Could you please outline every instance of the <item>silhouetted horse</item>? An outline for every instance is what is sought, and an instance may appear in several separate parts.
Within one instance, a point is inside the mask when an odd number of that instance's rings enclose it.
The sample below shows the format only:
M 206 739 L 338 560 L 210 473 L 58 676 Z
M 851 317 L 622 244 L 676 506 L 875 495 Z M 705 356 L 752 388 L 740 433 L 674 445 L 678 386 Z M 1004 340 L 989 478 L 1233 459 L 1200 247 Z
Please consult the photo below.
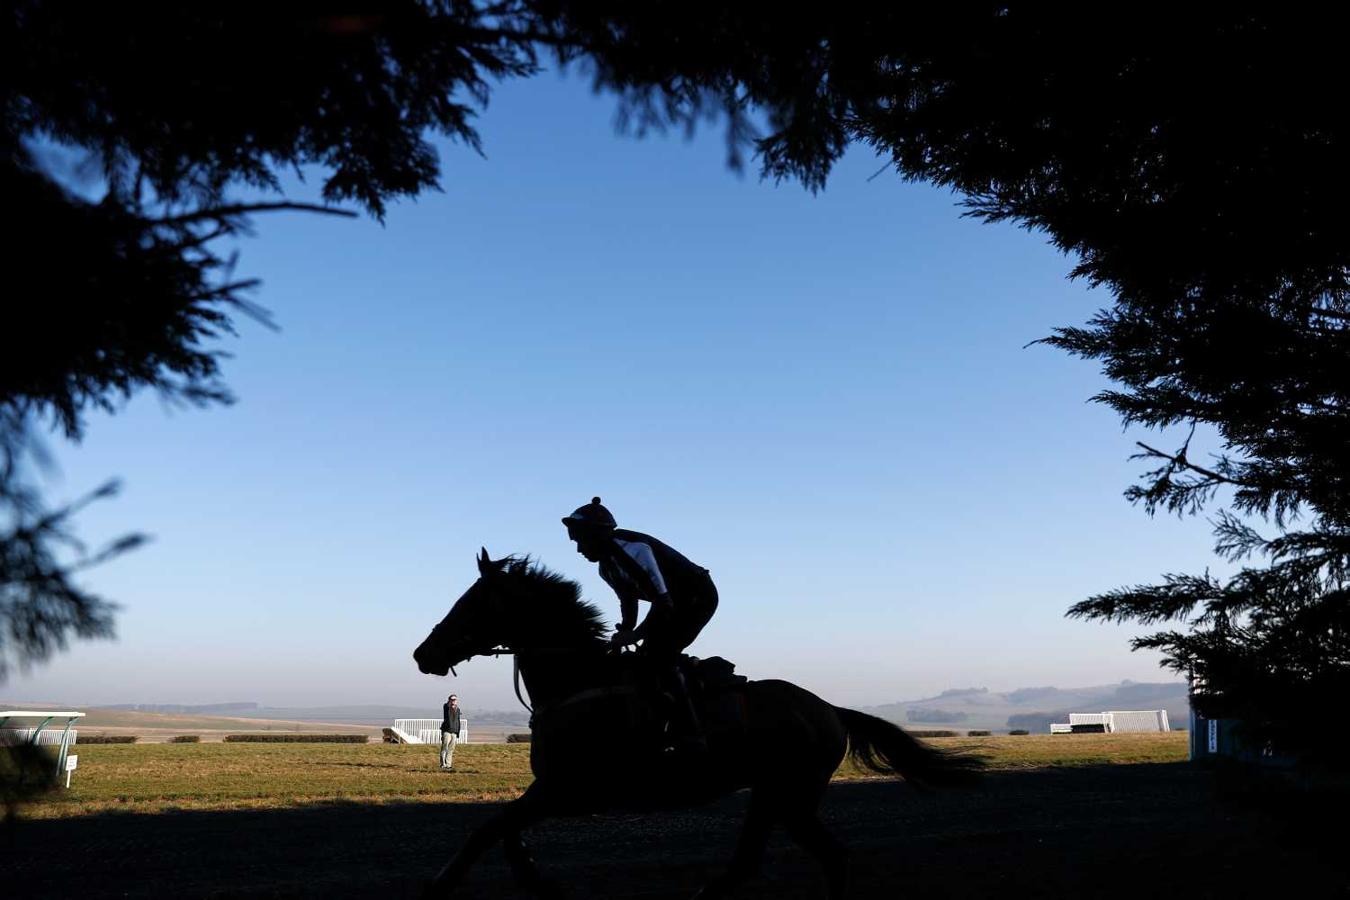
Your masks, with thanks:
M 709 753 L 689 758 L 661 752 L 658 717 L 645 693 L 632 682 L 635 655 L 610 654 L 600 611 L 580 598 L 579 586 L 521 557 L 490 561 L 485 549 L 478 561 L 480 576 L 413 654 L 422 672 L 442 675 L 469 658 L 498 651 L 515 653 L 520 675 L 535 705 L 530 763 L 536 779 L 522 795 L 474 833 L 428 887 L 428 896 L 445 896 L 486 849 L 501 839 L 516 879 L 528 890 L 550 895 L 556 890 L 540 876 L 521 837 L 521 831 L 544 817 L 616 810 L 652 810 L 701 804 L 741 788 L 750 788 L 747 818 L 728 871 L 698 892 L 703 899 L 724 896 L 758 870 L 772 825 L 778 823 L 824 866 L 830 900 L 843 898 L 846 888 L 846 851 L 824 828 L 816 812 L 827 784 L 846 753 L 869 770 L 934 784 L 966 782 L 980 766 L 978 760 L 928 747 L 888 722 L 856 711 L 834 707 L 801 688 L 780 680 L 750 681 L 739 687 L 744 703 L 735 728 L 721 728 L 709 717 Z

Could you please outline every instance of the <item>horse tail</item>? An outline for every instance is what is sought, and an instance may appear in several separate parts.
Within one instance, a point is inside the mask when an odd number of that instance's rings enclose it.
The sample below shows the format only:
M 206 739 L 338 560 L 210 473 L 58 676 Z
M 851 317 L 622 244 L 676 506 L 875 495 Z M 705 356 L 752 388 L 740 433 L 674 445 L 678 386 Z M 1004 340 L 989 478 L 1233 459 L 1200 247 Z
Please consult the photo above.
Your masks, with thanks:
M 835 711 L 846 731 L 848 739 L 848 756 L 856 765 L 879 774 L 897 774 L 910 781 L 937 786 L 952 786 L 973 783 L 985 766 L 984 759 L 967 753 L 938 749 L 912 737 L 899 727 L 883 719 L 850 709 L 835 707 Z

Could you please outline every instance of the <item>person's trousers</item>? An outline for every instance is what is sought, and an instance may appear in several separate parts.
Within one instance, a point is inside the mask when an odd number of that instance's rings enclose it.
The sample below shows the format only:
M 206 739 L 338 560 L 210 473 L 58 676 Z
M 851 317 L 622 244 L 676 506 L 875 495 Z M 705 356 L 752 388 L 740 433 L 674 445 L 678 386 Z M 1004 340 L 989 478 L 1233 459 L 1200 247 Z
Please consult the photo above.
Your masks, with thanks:
M 453 764 L 453 754 L 458 738 L 457 734 L 450 732 L 442 732 L 441 740 L 440 761 L 441 768 L 450 768 Z

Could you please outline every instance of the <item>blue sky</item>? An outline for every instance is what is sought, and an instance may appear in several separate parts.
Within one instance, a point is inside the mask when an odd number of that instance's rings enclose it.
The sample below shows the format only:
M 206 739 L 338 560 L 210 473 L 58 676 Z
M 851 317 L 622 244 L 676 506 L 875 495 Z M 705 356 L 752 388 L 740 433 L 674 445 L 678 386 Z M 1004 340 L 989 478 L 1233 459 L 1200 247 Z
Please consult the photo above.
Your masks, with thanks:
M 1072 264 L 1035 233 L 963 219 L 956 196 L 886 174 L 865 150 L 846 156 L 821 195 L 730 173 L 719 134 L 640 140 L 614 134 L 614 104 L 577 81 L 548 76 L 502 86 L 480 121 L 487 157 L 443 145 L 443 192 L 393 206 L 385 223 L 280 213 L 257 219 L 257 237 L 242 241 L 239 273 L 264 279 L 256 299 L 275 313 L 280 334 L 241 318 L 225 373 L 240 401 L 230 408 L 167 411 L 153 395 L 137 397 L 117 417 L 95 416 L 82 446 L 55 445 L 61 469 L 52 494 L 71 498 L 116 475 L 126 491 L 82 515 L 80 535 L 95 542 L 135 528 L 153 534 L 153 544 L 88 574 L 87 584 L 123 604 L 116 643 L 83 643 L 0 688 L 7 697 L 85 703 L 258 701 L 266 704 L 437 703 L 451 685 L 416 671 L 410 652 L 475 576 L 475 551 L 528 552 L 582 582 L 587 594 L 617 615 L 617 602 L 567 540 L 557 518 L 599 493 L 624 525 L 656 534 L 714 572 L 723 605 L 691 652 L 730 657 L 749 676 L 792 678 L 837 703 L 862 705 L 923 696 L 943 689 L 1170 679 L 1151 655 L 1129 653 L 1130 628 L 1066 621 L 1063 610 L 1090 593 L 1213 564 L 1204 520 L 1150 519 L 1120 497 L 1140 466 L 1127 460 L 1135 440 L 1105 408 L 1085 402 L 1105 384 L 1093 365 L 1029 343 L 1059 324 L 1079 324 L 1110 299 L 1064 278 Z M 475 659 L 453 684 L 467 708 L 512 706 L 507 662 Z

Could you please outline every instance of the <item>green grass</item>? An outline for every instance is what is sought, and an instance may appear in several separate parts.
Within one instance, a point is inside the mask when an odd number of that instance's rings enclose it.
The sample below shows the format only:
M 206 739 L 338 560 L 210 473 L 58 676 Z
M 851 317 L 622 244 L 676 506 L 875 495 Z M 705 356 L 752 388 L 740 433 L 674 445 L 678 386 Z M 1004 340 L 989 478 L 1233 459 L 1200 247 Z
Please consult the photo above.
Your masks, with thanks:
M 993 768 L 1010 769 L 1115 764 L 1165 763 L 1185 761 L 1188 754 L 1188 735 L 1182 731 L 1156 734 L 1087 734 L 1004 736 L 944 739 L 933 739 L 927 743 L 943 748 L 968 751 L 985 755 Z
M 291 807 L 327 803 L 450 802 L 500 801 L 516 797 L 531 781 L 528 765 L 529 744 L 468 744 L 456 749 L 454 773 L 438 770 L 438 747 L 425 745 L 215 744 L 78 745 L 79 768 L 73 775 L 72 786 L 24 809 L 23 815 L 35 818 L 55 818 L 113 811 L 154 813 L 170 811 Z M 993 768 L 1032 768 L 1054 766 L 1175 762 L 1186 759 L 1185 733 L 1151 735 L 1075 735 L 931 739 L 931 745 L 985 754 Z M 846 763 L 835 777 L 846 781 L 869 776 Z

